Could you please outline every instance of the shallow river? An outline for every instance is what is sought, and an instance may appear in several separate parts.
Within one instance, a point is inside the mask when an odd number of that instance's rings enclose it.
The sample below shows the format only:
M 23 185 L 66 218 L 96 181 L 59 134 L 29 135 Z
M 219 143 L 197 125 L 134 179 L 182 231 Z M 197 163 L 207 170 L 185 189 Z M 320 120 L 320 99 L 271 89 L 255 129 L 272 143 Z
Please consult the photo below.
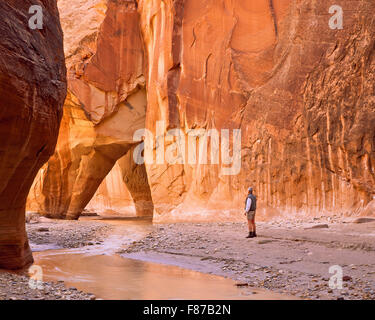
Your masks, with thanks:
M 235 285 L 235 281 L 225 278 L 184 269 L 179 267 L 124 258 L 114 252 L 117 251 L 151 231 L 152 225 L 146 222 L 122 221 L 105 221 L 116 225 L 115 231 L 102 245 L 86 247 L 78 249 L 69 249 L 49 250 L 34 252 L 35 264 L 43 267 L 43 281 L 56 281 L 63 280 L 68 287 L 75 287 L 80 290 L 92 293 L 98 298 L 107 299 L 279 299 L 284 297 L 262 290 L 257 290 L 249 288 L 240 288 Z

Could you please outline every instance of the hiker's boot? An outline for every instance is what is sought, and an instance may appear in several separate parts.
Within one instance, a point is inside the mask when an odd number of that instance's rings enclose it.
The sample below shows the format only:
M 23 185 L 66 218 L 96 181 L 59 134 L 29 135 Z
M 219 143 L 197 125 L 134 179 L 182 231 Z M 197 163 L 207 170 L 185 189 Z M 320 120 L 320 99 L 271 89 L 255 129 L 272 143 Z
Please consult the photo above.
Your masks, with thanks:
M 253 233 L 253 237 L 257 237 L 255 230 Z
M 249 232 L 249 235 L 245 238 L 252 238 L 253 236 L 253 232 Z

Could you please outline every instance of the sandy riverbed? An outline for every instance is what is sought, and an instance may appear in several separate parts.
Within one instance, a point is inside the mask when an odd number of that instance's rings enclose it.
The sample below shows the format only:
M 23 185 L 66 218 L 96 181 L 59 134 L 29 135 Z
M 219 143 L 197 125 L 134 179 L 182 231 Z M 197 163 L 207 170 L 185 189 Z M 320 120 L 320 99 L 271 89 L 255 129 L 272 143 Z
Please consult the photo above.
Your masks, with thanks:
M 355 223 L 351 220 L 335 219 L 287 220 L 258 223 L 258 237 L 253 239 L 245 239 L 247 232 L 246 223 L 196 223 L 158 224 L 142 226 L 142 233 L 128 225 L 122 234 L 118 228 L 122 228 L 121 223 L 109 224 L 104 221 L 87 220 L 73 221 L 58 221 L 37 217 L 32 217 L 28 220 L 27 229 L 33 251 L 41 251 L 49 249 L 97 250 L 110 248 L 124 257 L 151 262 L 173 265 L 205 273 L 222 276 L 236 280 L 239 284 L 262 289 L 268 289 L 274 292 L 307 299 L 375 299 L 375 220 L 363 220 L 364 223 Z M 92 294 L 79 291 L 75 288 L 67 288 L 63 282 L 44 283 L 44 290 L 34 290 L 29 287 L 29 279 L 25 273 L 23 274 L 0 272 L 0 299 L 95 299 Z M 330 277 L 329 268 L 334 265 L 340 265 L 343 269 L 344 280 L 343 289 L 332 289 L 327 285 Z
M 269 289 L 273 291 L 308 299 L 375 299 L 375 221 L 363 223 L 353 223 L 353 220 L 329 220 L 316 218 L 310 221 L 279 221 L 258 223 L 258 238 L 246 239 L 246 223 L 191 223 L 156 225 L 152 233 L 142 240 L 134 243 L 127 249 L 121 251 L 122 256 L 156 262 L 167 263 L 203 272 L 224 276 L 254 287 Z M 342 266 L 344 279 L 343 289 L 332 289 L 328 286 L 331 275 L 328 269 L 334 265 Z
M 60 249 L 77 248 L 87 246 L 100 245 L 111 233 L 113 229 L 113 226 L 98 221 L 82 220 L 76 221 L 54 220 L 41 217 L 37 221 L 26 224 L 30 244 L 33 251 L 38 251 L 46 249 Z

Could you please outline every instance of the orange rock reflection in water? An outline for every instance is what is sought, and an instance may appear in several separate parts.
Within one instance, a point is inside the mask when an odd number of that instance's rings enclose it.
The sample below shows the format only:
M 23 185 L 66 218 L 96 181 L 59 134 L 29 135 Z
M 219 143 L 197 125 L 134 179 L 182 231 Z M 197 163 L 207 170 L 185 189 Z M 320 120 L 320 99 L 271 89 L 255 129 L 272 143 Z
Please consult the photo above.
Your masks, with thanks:
M 226 278 L 201 273 L 177 267 L 158 264 L 123 258 L 115 255 L 92 256 L 80 254 L 73 254 L 65 250 L 41 252 L 35 254 L 36 263 L 43 268 L 44 276 L 44 281 L 53 281 L 64 280 L 67 286 L 73 286 L 81 290 L 95 294 L 98 298 L 107 299 L 202 299 L 285 299 L 286 297 L 281 295 L 248 288 L 244 289 L 237 288 L 234 281 Z

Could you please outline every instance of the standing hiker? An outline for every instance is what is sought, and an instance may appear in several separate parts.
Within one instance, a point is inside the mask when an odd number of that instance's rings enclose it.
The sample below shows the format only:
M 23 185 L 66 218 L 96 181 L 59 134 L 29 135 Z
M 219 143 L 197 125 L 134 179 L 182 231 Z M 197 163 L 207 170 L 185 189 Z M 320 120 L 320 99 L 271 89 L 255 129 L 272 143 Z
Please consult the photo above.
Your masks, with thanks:
M 250 187 L 248 190 L 248 194 L 245 203 L 245 211 L 244 215 L 247 216 L 249 232 L 249 235 L 245 238 L 253 238 L 257 236 L 256 233 L 255 219 L 256 207 L 256 198 L 254 194 L 253 196 L 253 188 Z

